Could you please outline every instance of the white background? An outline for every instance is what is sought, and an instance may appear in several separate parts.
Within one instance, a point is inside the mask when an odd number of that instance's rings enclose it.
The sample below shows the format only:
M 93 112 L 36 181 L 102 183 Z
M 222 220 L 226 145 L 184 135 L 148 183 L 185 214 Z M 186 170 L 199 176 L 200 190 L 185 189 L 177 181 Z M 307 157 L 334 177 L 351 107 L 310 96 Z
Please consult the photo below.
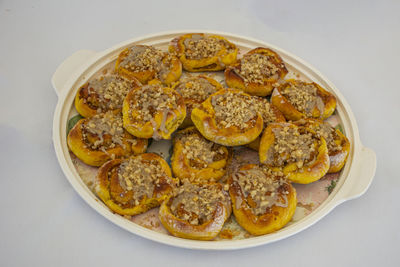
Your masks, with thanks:
M 399 68 L 400 54 L 400 1 L 319 1 L 302 3 L 281 1 L 148 1 L 107 1 L 84 3 L 80 1 L 4 1 L 0 2 L 0 172 L 0 266 L 223 266 L 400 266 L 400 200 L 399 158 L 400 106 Z M 360 198 L 344 203 L 311 228 L 280 242 L 246 250 L 226 252 L 192 251 L 170 247 L 140 238 L 117 227 L 92 210 L 75 192 L 65 178 L 56 160 L 51 138 L 52 117 L 58 99 L 49 81 L 57 66 L 68 56 L 80 49 L 103 50 L 124 40 L 159 31 L 196 28 L 224 31 L 252 37 L 274 44 L 305 59 L 328 77 L 344 95 L 355 113 L 363 143 L 376 151 L 378 159 L 377 173 L 369 190 Z

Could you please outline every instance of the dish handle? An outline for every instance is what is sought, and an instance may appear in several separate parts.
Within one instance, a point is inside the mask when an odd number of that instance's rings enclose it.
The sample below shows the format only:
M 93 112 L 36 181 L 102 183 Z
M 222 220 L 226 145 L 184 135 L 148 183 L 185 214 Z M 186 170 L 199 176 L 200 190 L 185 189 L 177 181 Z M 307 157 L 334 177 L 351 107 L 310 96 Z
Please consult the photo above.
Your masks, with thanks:
M 343 200 L 350 200 L 358 197 L 365 193 L 371 184 L 375 174 L 376 170 L 377 161 L 375 152 L 371 149 L 366 147 L 362 147 L 359 153 L 360 157 L 359 156 L 358 166 L 354 166 L 352 175 L 356 176 L 355 179 L 351 179 L 354 181 L 348 188 L 350 188 L 346 191 L 348 192 L 344 191 Z
M 52 77 L 51 82 L 58 96 L 59 96 L 65 84 L 71 76 L 71 74 L 75 72 L 75 70 L 81 66 L 91 58 L 98 53 L 92 50 L 79 50 L 70 56 L 62 62 L 56 70 Z

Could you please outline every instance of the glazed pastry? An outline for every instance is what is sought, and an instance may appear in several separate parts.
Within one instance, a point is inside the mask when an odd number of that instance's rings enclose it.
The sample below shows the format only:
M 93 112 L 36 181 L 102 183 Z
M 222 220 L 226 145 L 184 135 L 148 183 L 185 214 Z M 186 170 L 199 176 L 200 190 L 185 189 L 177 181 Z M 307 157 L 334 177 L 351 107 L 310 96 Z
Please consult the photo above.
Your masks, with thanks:
M 263 127 L 263 121 L 262 117 L 255 107 L 255 100 L 249 95 L 244 93 L 240 90 L 234 89 L 223 89 L 212 95 L 197 108 L 192 111 L 191 118 L 196 127 L 205 138 L 216 143 L 227 146 L 236 146 L 248 144 L 257 138 L 261 132 Z
M 129 91 L 136 87 L 141 85 L 139 81 L 135 79 L 129 81 L 117 75 L 110 75 L 106 76 L 103 76 L 92 80 L 81 87 L 78 91 L 75 98 L 75 109 L 84 117 L 90 117 L 99 113 L 103 113 L 111 110 L 117 113 L 121 112 L 123 100 Z
M 151 84 L 136 88 L 128 93 L 123 103 L 123 118 L 124 128 L 130 133 L 135 136 L 142 138 L 166 139 L 170 139 L 171 134 L 176 130 L 183 121 L 186 115 L 186 109 L 183 98 L 174 90 L 168 87 L 164 87 L 159 84 Z
M 232 174 L 228 180 L 229 186 L 229 192 L 231 197 L 233 212 L 238 223 L 247 231 L 253 235 L 261 235 L 270 233 L 278 230 L 285 226 L 290 221 L 294 214 L 297 203 L 295 188 L 286 180 L 282 173 L 276 173 L 266 167 L 252 164 L 248 164 L 239 168 L 236 172 Z
M 290 123 L 271 123 L 265 130 L 261 139 L 259 151 L 260 162 L 278 171 L 282 171 L 292 181 L 297 183 L 306 184 L 316 181 L 323 177 L 329 169 L 330 165 L 327 146 L 325 139 L 321 136 L 317 134 L 309 128 L 303 127 L 299 127 Z
M 303 126 L 311 129 L 316 132 L 317 136 L 322 136 L 326 140 L 330 162 L 330 167 L 327 173 L 334 173 L 340 171 L 343 167 L 346 161 L 349 154 L 350 148 L 350 143 L 346 136 L 343 135 L 339 130 L 332 127 L 329 123 L 325 122 L 315 119 L 302 119 L 293 123 L 299 126 Z
M 94 166 L 100 166 L 108 160 L 128 155 L 131 153 L 137 154 L 146 152 L 148 142 L 146 139 L 142 139 L 131 136 L 128 132 L 123 129 L 123 124 L 121 115 L 110 112 L 105 113 L 101 113 L 89 118 L 81 119 L 70 131 L 67 138 L 67 142 L 70 149 L 80 160 L 89 165 Z
M 129 79 L 138 79 L 142 84 L 146 84 L 151 80 L 155 79 L 159 80 L 164 84 L 169 85 L 178 80 L 182 73 L 182 65 L 178 58 L 168 53 L 166 53 L 158 49 L 151 46 L 141 45 L 134 45 L 133 47 L 127 48 L 120 53 L 117 59 L 115 69 L 120 75 Z
M 274 90 L 271 99 L 271 103 L 277 107 L 284 115 L 286 119 L 295 121 L 304 118 L 313 118 L 326 119 L 333 113 L 336 107 L 336 98 L 330 93 L 317 84 L 315 83 L 308 83 L 298 80 L 291 79 Z
M 288 72 L 280 56 L 275 52 L 270 49 L 260 47 L 252 50 L 247 53 L 236 63 L 231 66 L 226 68 L 225 73 L 225 80 L 227 85 L 232 88 L 240 89 L 247 93 L 252 95 L 265 96 L 270 95 L 273 89 L 273 85 L 281 79 L 283 79 Z
M 215 183 L 199 184 L 191 183 L 185 179 L 182 185 L 176 191 L 175 195 L 164 201 L 160 207 L 159 218 L 163 225 L 172 235 L 183 238 L 201 240 L 210 240 L 216 237 L 221 230 L 225 222 L 229 217 L 231 213 L 231 206 L 228 193 L 223 188 L 221 184 Z
M 163 158 L 153 153 L 146 153 L 123 159 L 117 159 L 106 162 L 98 171 L 96 179 L 95 189 L 96 193 L 100 198 L 112 211 L 122 215 L 137 215 L 158 206 L 173 193 L 176 183 L 172 177 L 170 168 Z
M 230 151 L 225 147 L 207 140 L 200 133 L 195 127 L 189 127 L 174 134 L 173 141 L 173 153 L 171 159 L 172 170 L 175 176 L 180 179 L 187 178 L 193 181 L 203 182 L 206 181 L 217 181 L 226 173 L 226 169 L 231 155 Z
M 191 72 L 210 71 L 215 71 L 224 70 L 226 66 L 235 62 L 236 60 L 238 50 L 236 46 L 221 36 L 215 35 L 206 35 L 202 33 L 194 33 L 190 34 L 186 34 L 173 39 L 169 47 L 169 51 L 176 54 L 181 61 L 183 65 L 184 70 Z
M 270 123 L 277 122 L 286 122 L 285 118 L 281 112 L 274 106 L 270 104 L 266 98 L 262 97 L 252 96 L 255 100 L 255 107 L 257 111 L 259 111 L 262 116 L 263 120 L 263 129 L 265 129 Z M 248 148 L 249 147 L 257 151 L 259 150 L 260 138 L 260 136 L 255 139 L 255 140 L 248 144 Z
M 183 98 L 186 106 L 186 118 L 179 128 L 185 128 L 192 125 L 194 124 L 191 120 L 191 113 L 194 108 L 199 107 L 201 103 L 207 99 L 210 95 L 218 91 L 223 88 L 222 85 L 212 78 L 208 76 L 204 75 L 199 75 L 197 76 L 190 76 L 181 80 L 175 84 L 172 88 L 176 90 Z

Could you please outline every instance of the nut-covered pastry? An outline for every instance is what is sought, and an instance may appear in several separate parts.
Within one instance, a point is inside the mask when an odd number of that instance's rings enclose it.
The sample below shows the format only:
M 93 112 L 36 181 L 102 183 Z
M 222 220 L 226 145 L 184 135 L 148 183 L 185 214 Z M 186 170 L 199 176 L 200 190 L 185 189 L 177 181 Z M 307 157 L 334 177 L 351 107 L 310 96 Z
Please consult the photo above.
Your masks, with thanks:
M 70 131 L 67 138 L 67 142 L 70 149 L 77 157 L 85 163 L 94 166 L 100 166 L 108 160 L 121 157 L 133 153 L 138 154 L 146 151 L 148 142 L 144 139 L 137 138 L 129 134 L 123 127 L 122 117 L 110 111 L 106 113 L 101 113 L 89 118 L 81 119 Z
M 221 84 L 209 76 L 203 75 L 196 76 L 190 76 L 183 79 L 176 83 L 172 88 L 176 90 L 183 98 L 186 106 L 186 118 L 179 128 L 185 128 L 192 125 L 194 124 L 191 120 L 191 113 L 194 108 L 199 107 L 201 103 L 205 101 L 210 95 L 218 91 L 223 88 Z
M 343 135 L 339 130 L 334 128 L 328 123 L 320 120 L 314 119 L 302 119 L 293 123 L 299 126 L 303 126 L 311 129 L 316 132 L 317 136 L 322 136 L 326 140 L 330 162 L 330 167 L 327 173 L 334 173 L 340 171 L 343 167 L 346 161 L 349 154 L 350 148 L 350 143 L 346 136 Z
M 124 159 L 117 159 L 106 162 L 98 171 L 96 179 L 95 189 L 96 193 L 105 204 L 113 211 L 121 215 L 136 215 L 158 206 L 172 194 L 177 182 L 172 178 L 171 171 L 166 161 L 156 154 L 152 153 L 145 153 Z
M 254 98 L 249 95 L 244 93 L 240 90 L 234 89 L 223 89 L 212 95 L 197 108 L 192 111 L 191 118 L 196 127 L 205 138 L 219 144 L 229 146 L 237 146 L 247 144 L 255 140 L 262 130 L 263 126 L 263 120 L 261 114 L 256 110 Z
M 333 113 L 336 107 L 336 97 L 315 83 L 308 83 L 303 81 L 291 79 L 277 88 L 275 88 L 271 97 L 271 103 L 277 107 L 284 115 L 286 119 L 295 121 L 304 118 L 313 118 L 326 119 Z
M 129 91 L 136 87 L 141 85 L 139 81 L 135 79 L 129 80 L 116 75 L 107 75 L 92 80 L 82 86 L 78 91 L 75 98 L 75 109 L 84 117 L 90 117 L 99 113 L 103 113 L 111 110 L 117 113 L 121 112 L 123 100 Z
M 207 71 L 217 71 L 225 69 L 226 66 L 235 62 L 236 60 L 238 50 L 236 46 L 223 37 L 216 35 L 206 35 L 202 33 L 193 33 L 180 36 L 172 40 L 168 50 L 172 53 L 175 53 L 182 62 L 184 70 L 192 72 Z
M 135 78 L 145 85 L 151 80 L 156 79 L 167 85 L 171 84 L 179 79 L 182 73 L 182 65 L 178 58 L 151 46 L 141 45 L 134 45 L 133 47 L 127 48 L 120 53 L 116 62 L 115 70 L 122 76 L 131 79 Z
M 189 127 L 174 134 L 173 141 L 173 153 L 171 159 L 172 170 L 175 176 L 180 179 L 187 178 L 193 181 L 203 182 L 210 181 L 218 181 L 226 172 L 227 165 L 231 155 L 230 151 L 225 147 L 205 139 L 195 127 Z
M 133 135 L 141 138 L 170 139 L 171 134 L 176 130 L 183 121 L 186 115 L 186 108 L 182 96 L 174 90 L 168 87 L 165 87 L 159 84 L 150 84 L 140 87 L 138 87 L 129 92 L 123 103 L 123 122 L 126 130 Z
M 230 197 L 231 196 L 233 212 L 237 221 L 245 230 L 254 235 L 261 235 L 273 232 L 278 230 L 285 226 L 292 218 L 296 209 L 297 201 L 295 188 L 289 183 L 282 173 L 274 172 L 265 166 L 261 166 L 252 164 L 248 164 L 240 167 L 237 171 L 232 174 L 228 180 Z
M 265 130 L 261 139 L 259 151 L 260 162 L 276 170 L 281 170 L 292 181 L 297 183 L 306 184 L 316 181 L 323 177 L 329 169 L 330 165 L 327 146 L 325 139 L 321 136 L 317 134 L 309 128 L 303 127 L 299 127 L 290 123 L 271 123 Z
M 231 213 L 231 206 L 228 193 L 223 188 L 221 184 L 215 183 L 200 184 L 192 183 L 185 179 L 182 185 L 177 189 L 174 196 L 164 201 L 160 207 L 159 216 L 160 220 L 163 225 L 172 235 L 183 238 L 201 240 L 210 240 L 216 237 L 221 230 L 225 222 L 229 217 Z
M 265 96 L 271 94 L 274 84 L 285 77 L 288 72 L 280 56 L 275 52 L 270 49 L 260 47 L 252 50 L 247 53 L 233 65 L 226 68 L 225 73 L 225 80 L 227 85 L 232 88 L 240 89 L 247 93 L 252 95 Z
M 265 129 L 270 123 L 277 122 L 286 122 L 285 118 L 281 112 L 274 106 L 270 104 L 266 98 L 262 97 L 252 96 L 255 100 L 255 107 L 258 112 L 262 115 L 263 121 L 263 128 Z M 248 147 L 258 151 L 260 142 L 260 136 L 255 139 L 255 140 L 248 144 Z

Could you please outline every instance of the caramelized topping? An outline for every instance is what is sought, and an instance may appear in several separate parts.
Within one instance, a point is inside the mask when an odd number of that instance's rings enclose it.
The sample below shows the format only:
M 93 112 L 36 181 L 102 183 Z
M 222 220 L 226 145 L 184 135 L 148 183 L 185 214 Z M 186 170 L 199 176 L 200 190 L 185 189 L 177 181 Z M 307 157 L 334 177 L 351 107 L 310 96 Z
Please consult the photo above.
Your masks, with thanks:
M 265 128 L 268 124 L 276 121 L 276 117 L 272 109 L 270 104 L 266 98 L 259 97 L 253 96 L 254 99 L 255 97 L 255 107 L 254 105 L 255 110 L 259 112 L 261 115 L 263 119 L 264 125 Z
M 256 103 L 256 99 L 248 95 L 237 93 L 233 93 L 232 91 L 228 91 L 223 94 L 213 96 L 211 100 L 215 113 L 215 117 L 218 124 L 225 128 L 228 128 L 232 126 L 235 126 L 242 130 L 246 128 L 249 121 L 255 119 L 257 115 L 257 111 L 255 107 Z
M 105 151 L 107 149 L 114 148 L 116 144 L 120 145 L 124 147 L 123 141 L 124 137 L 124 132 L 122 119 L 122 115 L 116 115 L 109 111 L 110 112 L 98 114 L 94 116 L 87 119 L 87 122 L 81 125 L 82 129 L 82 133 L 84 141 L 88 147 L 94 150 L 101 150 Z M 90 142 L 91 137 L 95 138 L 95 142 Z
M 302 127 L 293 127 L 285 126 L 281 128 L 273 128 L 273 133 L 275 137 L 274 143 L 268 151 L 267 164 L 274 166 L 283 166 L 290 163 L 296 163 L 297 167 L 300 168 L 306 163 L 312 160 L 314 156 L 317 151 L 318 140 L 309 132 Z
M 312 129 L 316 132 L 316 135 L 318 138 L 323 137 L 326 141 L 329 152 L 334 152 L 342 150 L 342 146 L 335 141 L 335 140 L 339 140 L 340 138 L 336 132 L 336 131 L 329 123 L 325 122 L 320 122 L 322 123 L 316 123 L 311 125 Z M 307 120 L 300 120 L 295 123 L 299 123 L 308 127 Z
M 132 83 L 118 76 L 111 75 L 109 76 L 104 76 L 93 80 L 89 82 L 88 87 L 88 99 L 84 98 L 84 103 L 97 103 L 97 107 L 99 113 L 104 111 L 118 109 L 122 107 L 123 100 L 126 95 L 133 87 Z
M 221 159 L 225 152 L 222 146 L 209 141 L 197 133 L 191 133 L 189 134 L 185 134 L 178 137 L 178 140 L 182 143 L 183 147 L 183 152 L 186 158 L 190 160 L 190 165 L 195 168 L 206 168 L 209 164 L 213 162 Z
M 263 84 L 265 78 L 271 77 L 279 72 L 279 68 L 284 64 L 276 64 L 269 56 L 261 54 L 248 54 L 243 56 L 243 57 L 240 61 L 240 69 L 238 74 L 243 77 L 245 84 L 252 83 Z
M 273 206 L 287 207 L 288 202 L 286 195 L 289 193 L 281 186 L 288 183 L 282 173 L 274 172 L 264 166 L 255 166 L 254 168 L 246 170 L 237 171 L 233 176 L 234 181 L 238 183 L 248 204 L 255 215 L 261 215 L 265 213 L 267 209 Z M 236 203 L 238 209 L 240 208 L 241 200 Z
M 209 82 L 206 78 L 199 76 L 191 76 L 180 81 L 179 85 L 176 87 L 176 91 L 181 94 L 185 101 L 188 106 L 193 109 L 199 106 L 204 101 L 212 94 L 216 92 L 215 86 Z M 192 101 L 197 103 L 190 102 Z
M 118 171 L 118 176 L 119 182 L 122 188 L 126 191 L 133 191 L 133 200 L 134 205 L 138 205 L 140 201 L 144 198 L 149 198 L 156 197 L 157 188 L 166 183 L 172 185 L 173 183 L 172 179 L 164 172 L 160 163 L 158 160 L 144 160 L 139 157 L 131 157 L 120 164 Z
M 192 35 L 192 38 L 185 39 L 184 43 L 185 47 L 185 56 L 189 59 L 198 59 L 214 57 L 225 48 L 232 49 L 230 44 L 226 40 L 220 39 L 213 37 L 206 37 L 199 35 Z
M 322 99 L 317 94 L 317 88 L 314 84 L 310 83 L 306 83 L 301 81 L 297 81 L 295 82 L 286 84 L 281 91 L 281 94 L 285 96 L 292 105 L 299 111 L 306 114 L 308 116 L 312 116 L 312 111 L 316 106 L 322 115 L 324 109 L 324 104 Z
M 158 84 L 150 85 L 143 86 L 139 89 L 134 92 L 132 99 L 130 103 L 130 108 L 138 112 L 138 116 L 136 118 L 137 121 L 145 122 L 152 121 L 155 115 L 159 111 L 163 111 L 167 114 L 177 108 L 177 103 L 178 99 L 173 95 L 166 94 L 162 86 Z
M 219 202 L 227 206 L 229 200 L 226 193 L 219 184 L 208 184 L 204 185 L 198 184 L 191 184 L 188 180 L 184 180 L 182 185 L 176 189 L 175 194 L 170 207 L 173 214 L 177 217 L 188 222 L 193 225 L 200 225 L 212 219 L 213 214 Z
M 156 74 L 156 78 L 163 80 L 165 79 L 168 71 L 171 67 L 172 56 L 171 55 L 151 46 L 137 45 L 130 48 L 128 55 L 124 58 L 120 64 L 122 67 L 128 69 L 133 72 L 154 71 Z

